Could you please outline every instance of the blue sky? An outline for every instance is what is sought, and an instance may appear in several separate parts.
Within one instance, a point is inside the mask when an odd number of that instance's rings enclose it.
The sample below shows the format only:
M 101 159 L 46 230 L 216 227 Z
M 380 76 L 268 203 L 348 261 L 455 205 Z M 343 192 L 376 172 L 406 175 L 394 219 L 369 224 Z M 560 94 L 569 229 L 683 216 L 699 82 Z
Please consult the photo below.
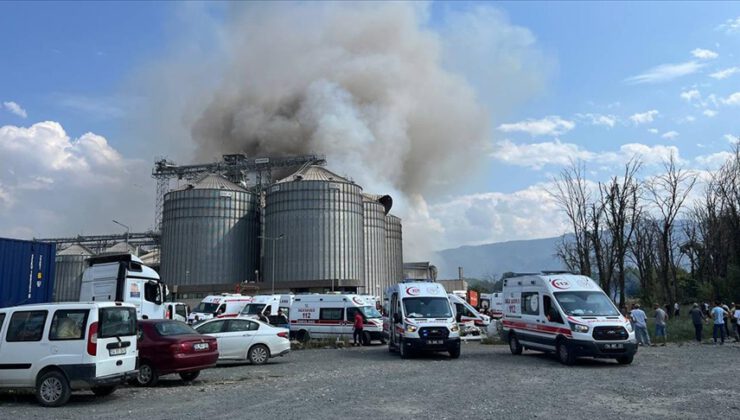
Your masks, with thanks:
M 437 34 L 443 53 L 443 67 L 467 80 L 480 102 L 487 107 L 490 128 L 485 151 L 476 171 L 451 191 L 424 199 L 425 211 L 409 210 L 409 230 L 419 228 L 419 238 L 429 233 L 419 226 L 436 226 L 437 247 L 545 236 L 558 233 L 563 221 L 557 218 L 531 222 L 538 215 L 556 211 L 543 192 L 548 181 L 570 157 L 584 159 L 596 182 L 613 174 L 628 155 L 637 151 L 645 154 L 647 174 L 659 170 L 659 159 L 676 151 L 687 167 L 698 170 L 711 169 L 731 146 L 726 136 L 740 132 L 740 90 L 740 3 L 594 2 L 519 2 L 477 3 L 433 3 L 420 13 L 423 28 Z M 129 223 L 140 229 L 148 228 L 153 189 L 148 173 L 155 153 L 177 154 L 170 144 L 157 144 L 136 134 L 137 113 L 147 96 L 134 88 L 143 70 L 195 39 L 208 42 L 213 37 L 192 37 L 192 33 L 227 24 L 233 8 L 225 3 L 201 7 L 190 4 L 145 2 L 67 3 L 0 3 L 0 47 L 4 64 L 0 66 L 0 127 L 30 128 L 38 122 L 51 121 L 60 124 L 48 132 L 65 133 L 73 142 L 90 131 L 106 141 L 101 153 L 123 172 L 110 178 L 131 178 L 135 188 L 121 184 L 111 188 L 130 202 L 139 203 L 126 211 L 142 215 L 142 221 Z M 4 162 L 13 176 L 0 176 L 0 213 L 7 222 L 0 226 L 0 234 L 22 236 L 111 230 L 107 217 L 87 216 L 69 220 L 59 216 L 51 205 L 34 219 L 46 221 L 46 227 L 34 226 L 20 204 L 39 192 L 61 189 L 62 183 L 83 187 L 81 179 L 56 177 L 58 167 L 37 173 L 27 168 L 26 178 L 37 180 L 30 186 L 22 186 L 18 156 L 14 162 Z M 99 178 L 91 157 L 84 155 L 83 144 L 103 144 L 91 137 L 77 145 L 72 158 L 84 161 L 88 177 Z M 466 28 L 455 27 L 454 16 L 475 19 L 483 28 L 468 38 L 460 36 Z M 190 19 L 202 8 L 212 20 L 205 24 Z M 36 135 L 5 129 L 15 141 Z M 91 217 L 100 221 L 82 227 Z M 96 197 L 87 197 L 85 202 L 97 203 Z M 492 47 L 485 37 L 497 38 Z

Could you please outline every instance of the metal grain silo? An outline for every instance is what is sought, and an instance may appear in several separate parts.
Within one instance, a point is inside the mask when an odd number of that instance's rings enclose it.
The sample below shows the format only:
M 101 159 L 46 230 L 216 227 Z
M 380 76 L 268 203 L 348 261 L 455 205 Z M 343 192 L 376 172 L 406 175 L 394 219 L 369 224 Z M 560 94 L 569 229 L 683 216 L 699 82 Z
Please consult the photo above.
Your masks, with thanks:
M 82 245 L 74 244 L 56 253 L 56 263 L 54 288 L 52 298 L 53 302 L 61 302 L 78 301 L 80 296 L 81 276 L 87 265 L 86 262 L 88 258 L 94 255 L 92 251 Z
M 396 216 L 390 214 L 385 216 L 386 226 L 386 254 L 389 265 L 388 274 L 388 285 L 394 284 L 403 281 L 403 256 L 401 219 Z
M 246 281 L 255 281 L 255 272 L 258 268 L 259 252 L 259 201 L 257 195 L 217 175 L 208 175 L 197 182 L 167 193 L 164 200 L 161 239 L 160 276 L 169 286 L 215 286 L 224 287 Z
M 320 166 L 307 166 L 294 174 L 279 181 L 268 190 L 265 199 L 265 237 L 282 239 L 266 239 L 264 246 L 264 280 L 269 285 L 274 279 L 276 287 L 293 289 L 326 288 L 349 289 L 358 288 L 361 293 L 364 285 L 363 203 L 361 187 Z
M 363 194 L 364 226 L 365 289 L 361 292 L 377 296 L 382 296 L 384 289 L 388 282 L 388 274 L 389 266 L 386 248 L 386 215 L 392 206 L 392 198 L 387 195 L 382 196 Z

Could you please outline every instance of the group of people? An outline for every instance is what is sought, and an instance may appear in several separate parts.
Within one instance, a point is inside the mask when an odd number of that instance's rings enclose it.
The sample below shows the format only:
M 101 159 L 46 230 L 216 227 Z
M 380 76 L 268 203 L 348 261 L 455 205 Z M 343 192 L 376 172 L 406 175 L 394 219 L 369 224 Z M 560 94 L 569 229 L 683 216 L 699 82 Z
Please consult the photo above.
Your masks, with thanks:
M 695 338 L 697 342 L 702 342 L 703 325 L 711 320 L 713 324 L 713 330 L 712 334 L 714 344 L 724 344 L 726 338 L 733 336 L 736 342 L 740 340 L 740 307 L 733 302 L 730 307 L 717 300 L 710 311 L 708 303 L 703 304 L 701 309 L 699 303 L 694 303 L 692 309 L 688 312 L 695 329 Z M 644 346 L 654 346 L 650 339 L 647 324 L 647 314 L 641 308 L 640 304 L 634 303 L 629 314 L 629 318 L 634 328 L 638 344 Z M 676 303 L 672 306 L 667 304 L 664 309 L 659 304 L 654 304 L 655 334 L 656 340 L 662 339 L 661 346 L 665 346 L 667 341 L 666 325 L 669 317 L 668 313 L 673 309 L 675 318 L 680 316 L 680 305 Z

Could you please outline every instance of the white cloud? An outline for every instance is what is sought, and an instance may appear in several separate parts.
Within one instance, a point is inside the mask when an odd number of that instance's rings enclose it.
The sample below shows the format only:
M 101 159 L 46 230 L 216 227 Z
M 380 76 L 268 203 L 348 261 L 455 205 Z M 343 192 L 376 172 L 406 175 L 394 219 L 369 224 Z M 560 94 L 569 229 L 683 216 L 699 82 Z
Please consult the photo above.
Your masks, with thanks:
M 691 53 L 694 57 L 703 60 L 715 59 L 720 55 L 714 51 L 706 49 L 698 48 L 695 49 L 691 51 Z
M 661 137 L 662 138 L 670 140 L 672 140 L 678 137 L 679 133 L 675 131 L 669 131 L 667 132 L 662 134 Z
M 714 110 L 707 109 L 703 111 L 703 115 L 707 116 L 707 117 L 711 118 L 717 115 L 718 113 L 718 112 Z
M 718 25 L 717 29 L 724 32 L 728 34 L 740 33 L 740 17 L 732 19 L 728 19 L 725 23 Z
M 681 119 L 679 119 L 679 123 L 691 123 L 695 122 L 696 118 L 694 116 L 690 115 L 687 116 Z
M 10 125 L 0 126 L 0 203 L 2 209 L 0 220 L 0 235 L 31 234 L 36 237 L 105 232 L 111 230 L 110 221 L 111 217 L 123 217 L 136 229 L 148 229 L 153 221 L 152 187 L 141 187 L 152 184 L 146 175 L 151 169 L 145 161 L 126 159 L 101 136 L 93 133 L 87 133 L 72 139 L 58 122 L 46 121 L 23 127 Z
M 701 166 L 705 167 L 710 170 L 715 170 L 719 168 L 727 162 L 731 158 L 735 155 L 734 154 L 726 151 L 723 151 L 711 154 L 699 156 L 695 158 L 695 161 Z
M 609 115 L 589 113 L 584 114 L 576 114 L 576 118 L 577 117 L 583 120 L 589 121 L 593 125 L 602 126 L 606 126 L 610 128 L 614 127 L 618 120 L 618 117 L 614 115 Z
M 672 64 L 665 64 L 654 67 L 641 74 L 629 78 L 625 80 L 626 83 L 631 84 L 658 83 L 666 82 L 684 76 L 695 73 L 705 65 L 692 60 L 688 62 Z
M 8 111 L 22 118 L 27 118 L 27 114 L 26 110 L 21 107 L 18 103 L 11 101 L 5 101 L 7 102 L 3 102 L 3 107 Z
M 658 115 L 659 111 L 653 109 L 642 113 L 637 113 L 630 116 L 629 119 L 636 125 L 638 125 L 653 122 Z
M 729 134 L 725 134 L 723 137 L 726 141 L 732 144 L 736 144 L 736 143 L 740 142 L 740 136 L 736 135 Z
M 740 92 L 735 92 L 726 98 L 722 99 L 721 100 L 722 103 L 726 105 L 740 105 Z
M 575 122 L 563 119 L 558 116 L 549 116 L 538 120 L 530 119 L 514 123 L 501 124 L 498 129 L 504 132 L 524 132 L 534 136 L 556 136 L 561 135 L 571 130 L 575 127 Z
M 740 67 L 731 67 L 729 68 L 723 69 L 710 74 L 709 76 L 715 79 L 720 80 L 727 78 L 735 74 L 736 73 L 740 72 Z
M 692 102 L 694 100 L 699 100 L 701 97 L 700 91 L 696 89 L 692 89 L 687 91 L 683 91 L 680 95 L 680 97 L 688 102 Z
M 607 167 L 622 164 L 637 155 L 648 165 L 660 164 L 672 154 L 679 159 L 679 151 L 677 147 L 660 145 L 651 146 L 638 143 L 629 143 L 621 145 L 618 151 L 611 151 L 595 152 L 584 149 L 580 146 L 572 143 L 563 143 L 558 140 L 531 144 L 516 144 L 509 140 L 504 140 L 495 144 L 490 156 L 496 160 L 513 165 L 527 167 L 535 170 L 539 170 L 546 166 L 566 166 L 573 160 L 578 160 L 588 162 L 594 162 Z
M 652 134 L 658 134 L 659 130 L 654 128 L 649 128 L 651 129 L 646 130 Z

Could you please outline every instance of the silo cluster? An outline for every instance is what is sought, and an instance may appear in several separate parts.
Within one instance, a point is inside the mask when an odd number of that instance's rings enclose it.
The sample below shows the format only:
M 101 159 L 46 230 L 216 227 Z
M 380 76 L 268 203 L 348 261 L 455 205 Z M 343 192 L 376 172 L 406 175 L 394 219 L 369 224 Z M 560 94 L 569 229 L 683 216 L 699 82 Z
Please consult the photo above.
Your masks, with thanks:
M 58 252 L 56 256 L 54 289 L 52 299 L 55 302 L 61 302 L 78 301 L 80 296 L 80 290 L 82 274 L 87 266 L 87 259 L 95 254 L 90 249 L 78 244 L 73 244 Z

